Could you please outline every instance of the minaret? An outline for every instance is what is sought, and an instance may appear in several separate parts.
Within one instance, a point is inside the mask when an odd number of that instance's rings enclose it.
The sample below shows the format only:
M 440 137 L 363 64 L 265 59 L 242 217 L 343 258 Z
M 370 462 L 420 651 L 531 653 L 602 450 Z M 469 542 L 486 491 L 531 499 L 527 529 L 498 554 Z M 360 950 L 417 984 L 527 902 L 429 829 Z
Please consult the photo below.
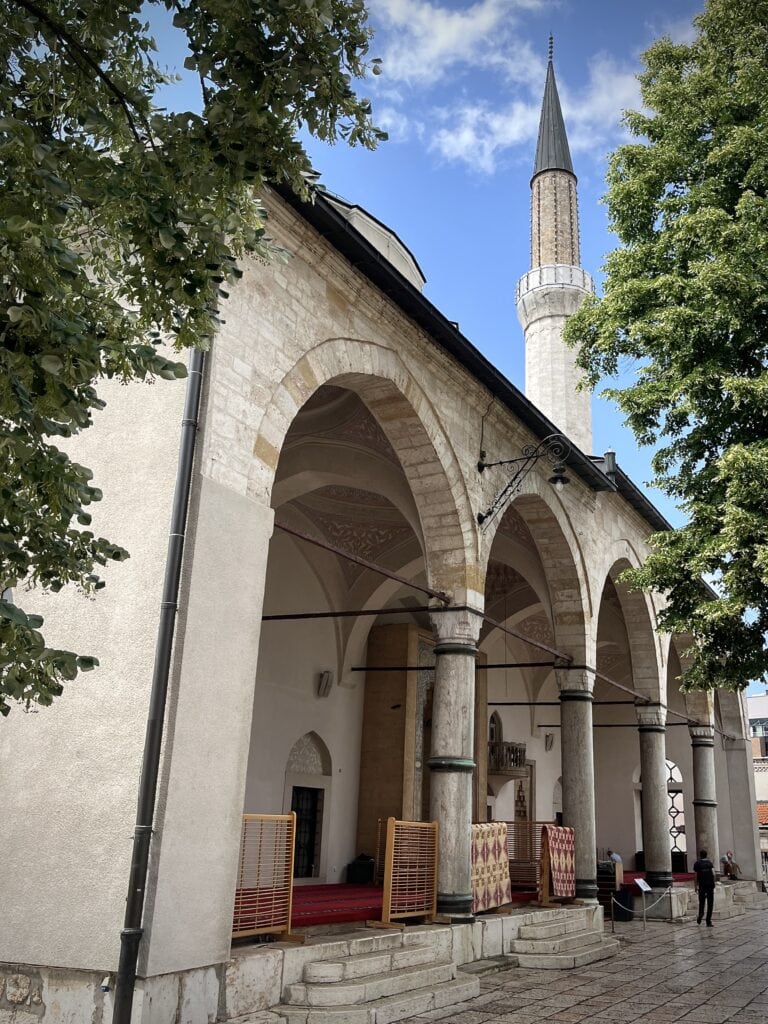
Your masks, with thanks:
M 531 270 L 520 279 L 517 288 L 517 313 L 525 334 L 526 362 L 526 393 L 536 406 L 586 454 L 592 453 L 591 392 L 575 390 L 581 373 L 575 365 L 575 352 L 562 342 L 562 331 L 567 317 L 577 310 L 586 296 L 595 291 L 592 279 L 580 266 L 577 186 L 556 85 L 552 58 L 553 40 L 549 38 L 549 56 L 534 169 L 532 178 L 531 249 Z

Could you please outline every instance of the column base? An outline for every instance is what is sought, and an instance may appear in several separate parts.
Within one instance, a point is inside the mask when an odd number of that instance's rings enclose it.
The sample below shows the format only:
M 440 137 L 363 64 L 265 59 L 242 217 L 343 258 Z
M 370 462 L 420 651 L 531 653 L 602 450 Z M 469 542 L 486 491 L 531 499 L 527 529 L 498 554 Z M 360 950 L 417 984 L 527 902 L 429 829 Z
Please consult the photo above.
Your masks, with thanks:
M 438 893 L 437 898 L 437 913 L 451 917 L 459 917 L 464 918 L 472 916 L 473 897 L 471 893 L 467 894 L 454 894 Z
M 646 870 L 645 875 L 645 879 L 650 886 L 655 889 L 664 889 L 672 885 L 674 881 L 673 876 L 671 872 L 664 872 L 650 871 Z
M 583 879 L 575 878 L 575 897 L 581 899 L 596 899 L 598 894 L 598 889 L 596 879 Z

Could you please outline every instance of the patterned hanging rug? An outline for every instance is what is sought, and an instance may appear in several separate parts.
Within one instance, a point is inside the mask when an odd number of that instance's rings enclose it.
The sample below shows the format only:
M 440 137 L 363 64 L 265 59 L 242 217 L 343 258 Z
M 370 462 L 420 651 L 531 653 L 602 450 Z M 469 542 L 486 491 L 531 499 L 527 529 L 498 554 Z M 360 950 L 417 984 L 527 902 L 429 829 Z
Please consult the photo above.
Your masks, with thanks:
M 575 897 L 575 834 L 572 828 L 550 825 L 543 825 L 542 830 L 542 853 L 548 847 L 551 878 L 551 895 L 555 897 Z

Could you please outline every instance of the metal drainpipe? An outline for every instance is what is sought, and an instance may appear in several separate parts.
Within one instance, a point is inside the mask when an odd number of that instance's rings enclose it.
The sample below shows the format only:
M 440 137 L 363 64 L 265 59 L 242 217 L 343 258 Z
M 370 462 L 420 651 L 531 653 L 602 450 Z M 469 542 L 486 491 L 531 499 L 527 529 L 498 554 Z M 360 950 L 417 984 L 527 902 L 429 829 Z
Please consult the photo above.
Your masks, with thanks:
M 194 349 L 190 358 L 169 538 L 155 651 L 155 657 L 139 789 L 134 839 L 124 922 L 120 938 L 120 956 L 116 981 L 113 1024 L 130 1024 L 139 948 L 143 932 L 142 920 L 156 797 L 169 675 L 173 644 L 189 500 L 205 357 L 203 352 Z

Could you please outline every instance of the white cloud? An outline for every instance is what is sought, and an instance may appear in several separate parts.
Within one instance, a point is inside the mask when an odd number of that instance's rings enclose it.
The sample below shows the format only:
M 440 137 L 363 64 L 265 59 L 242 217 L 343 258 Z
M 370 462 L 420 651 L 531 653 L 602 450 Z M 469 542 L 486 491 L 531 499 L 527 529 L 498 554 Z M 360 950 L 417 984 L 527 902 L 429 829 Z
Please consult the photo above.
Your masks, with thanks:
M 425 83 L 433 84 L 446 76 L 450 70 L 463 66 L 481 65 L 497 61 L 503 54 L 502 40 L 506 38 L 514 22 L 514 12 L 539 8 L 546 0 L 479 0 L 459 10 L 424 0 L 372 0 L 370 7 L 372 18 L 384 43 L 382 52 L 384 76 L 391 80 L 403 81 L 410 84 Z
M 693 13 L 688 17 L 682 17 L 675 19 L 670 19 L 662 21 L 659 25 L 653 24 L 650 26 L 653 37 L 656 38 L 662 35 L 668 35 L 674 43 L 681 44 L 689 44 L 693 42 L 697 34 L 697 30 L 692 21 Z
M 428 149 L 446 161 L 460 163 L 481 174 L 492 174 L 507 160 L 531 158 L 536 139 L 546 65 L 544 40 L 535 48 L 523 35 L 522 16 L 528 11 L 558 6 L 558 0 L 442 0 L 370 0 L 369 7 L 376 34 L 373 50 L 384 59 L 384 74 L 374 82 L 376 120 L 396 143 L 420 138 Z M 600 158 L 624 137 L 620 122 L 622 109 L 639 107 L 640 99 L 634 68 L 601 53 L 590 60 L 586 84 L 573 90 L 562 77 L 558 82 L 572 152 Z
M 611 57 L 599 54 L 589 62 L 588 83 L 584 89 L 574 92 L 566 88 L 561 89 L 561 97 L 570 145 L 573 152 L 583 152 L 601 156 L 605 148 L 614 146 L 624 135 L 620 119 L 625 109 L 638 109 L 641 105 L 640 89 L 634 68 L 620 65 Z
M 378 127 L 386 131 L 391 142 L 405 142 L 415 137 L 422 138 L 424 134 L 424 125 L 419 121 L 405 114 L 401 108 L 396 106 L 378 105 L 375 112 L 375 121 Z
M 512 155 L 517 148 L 532 160 L 533 145 L 537 136 L 543 78 L 541 74 L 537 87 L 537 96 L 514 100 L 497 109 L 486 102 L 472 102 L 465 98 L 439 111 L 441 125 L 431 138 L 430 148 L 448 161 L 463 163 L 475 172 L 493 174 L 505 154 Z M 574 153 L 588 153 L 599 159 L 622 138 L 621 114 L 624 109 L 639 106 L 639 87 L 632 69 L 619 65 L 608 56 L 599 55 L 590 62 L 587 86 L 580 90 L 560 89 L 570 146 Z
M 462 162 L 472 169 L 487 174 L 494 173 L 500 153 L 532 140 L 536 135 L 539 113 L 537 107 L 517 100 L 504 110 L 493 110 L 488 105 L 465 103 L 453 109 L 444 110 L 441 117 L 446 123 L 432 137 L 430 148 L 436 151 L 448 161 Z

